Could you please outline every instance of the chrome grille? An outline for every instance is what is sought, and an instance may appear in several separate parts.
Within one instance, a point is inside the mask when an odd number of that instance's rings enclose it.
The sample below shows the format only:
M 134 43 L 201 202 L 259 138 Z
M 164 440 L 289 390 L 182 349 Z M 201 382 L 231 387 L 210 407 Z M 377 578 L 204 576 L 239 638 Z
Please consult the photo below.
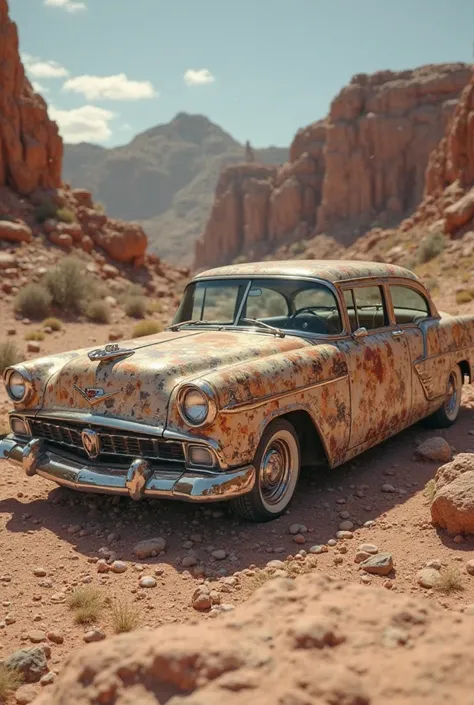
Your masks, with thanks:
M 158 438 L 103 427 L 91 424 L 77 425 L 59 421 L 47 421 L 40 419 L 29 420 L 32 434 L 35 438 L 43 438 L 48 442 L 76 449 L 81 455 L 85 454 L 82 442 L 81 432 L 86 428 L 92 429 L 98 433 L 100 441 L 100 451 L 99 460 L 104 456 L 120 456 L 126 458 L 134 458 L 139 457 L 159 461 L 184 463 L 185 459 L 182 443 L 175 441 L 169 441 Z

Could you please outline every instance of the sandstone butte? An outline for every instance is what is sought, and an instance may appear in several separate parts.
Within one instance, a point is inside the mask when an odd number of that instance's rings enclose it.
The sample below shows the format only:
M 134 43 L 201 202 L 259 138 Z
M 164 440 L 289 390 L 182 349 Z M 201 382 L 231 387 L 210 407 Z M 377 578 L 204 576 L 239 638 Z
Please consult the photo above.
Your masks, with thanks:
M 258 257 L 283 245 L 319 233 L 328 233 L 345 245 L 350 245 L 357 236 L 377 224 L 382 227 L 399 222 L 418 205 L 424 193 L 426 169 L 430 155 L 440 142 L 458 103 L 459 95 L 470 81 L 470 66 L 460 63 L 426 66 L 401 72 L 381 71 L 371 75 L 357 74 L 332 102 L 328 117 L 298 131 L 290 148 L 290 160 L 278 168 L 250 162 L 232 166 L 223 171 L 216 188 L 214 204 L 203 235 L 196 245 L 194 266 L 198 269 L 230 261 L 241 255 Z M 431 170 L 450 169 L 449 159 L 461 157 L 448 137 L 447 144 L 439 147 L 440 153 Z M 457 132 L 468 129 L 465 118 L 459 116 Z M 427 181 L 427 188 L 433 189 L 440 184 L 433 177 Z
M 34 237 L 41 237 L 67 251 L 77 247 L 87 252 L 100 248 L 114 261 L 141 267 L 146 263 L 147 236 L 138 224 L 122 222 L 108 217 L 95 206 L 90 192 L 84 189 L 73 189 L 61 183 L 63 145 L 56 123 L 49 118 L 46 103 L 40 95 L 36 94 L 27 78 L 20 58 L 17 26 L 10 20 L 7 0 L 0 1 L 0 242 L 14 243 L 31 242 Z M 38 218 L 38 209 L 51 211 L 51 218 Z M 66 212 L 68 222 L 61 222 L 60 214 Z

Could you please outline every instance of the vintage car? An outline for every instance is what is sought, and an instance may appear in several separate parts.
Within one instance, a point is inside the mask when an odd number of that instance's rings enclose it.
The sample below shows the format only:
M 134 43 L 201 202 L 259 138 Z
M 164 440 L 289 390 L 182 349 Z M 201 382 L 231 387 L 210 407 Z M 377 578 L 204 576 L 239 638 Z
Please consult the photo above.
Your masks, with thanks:
M 11 433 L 0 441 L 0 458 L 21 463 L 27 476 L 37 475 L 74 489 L 142 497 L 169 498 L 198 502 L 230 500 L 239 515 L 251 521 L 267 521 L 285 512 L 296 490 L 301 465 L 335 467 L 423 418 L 438 427 L 448 427 L 458 417 L 463 382 L 471 380 L 474 357 L 474 317 L 439 314 L 427 290 L 412 272 L 394 265 L 356 261 L 277 261 L 225 266 L 198 274 L 188 285 L 171 326 L 163 333 L 94 349 L 82 349 L 28 361 L 5 370 L 5 386 L 15 409 L 10 414 Z

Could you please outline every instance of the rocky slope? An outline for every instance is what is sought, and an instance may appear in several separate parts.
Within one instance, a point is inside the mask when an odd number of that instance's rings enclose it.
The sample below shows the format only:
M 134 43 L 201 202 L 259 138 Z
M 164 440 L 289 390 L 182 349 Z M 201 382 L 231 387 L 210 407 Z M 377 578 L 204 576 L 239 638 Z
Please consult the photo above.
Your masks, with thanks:
M 193 245 L 202 232 L 212 204 L 213 193 L 221 170 L 230 164 L 240 161 L 244 158 L 244 148 L 226 132 L 203 116 L 179 113 L 169 123 L 156 126 L 136 136 L 129 144 L 111 149 L 88 144 L 66 145 L 63 166 L 63 177 L 75 187 L 86 183 L 110 214 L 118 218 L 138 220 L 147 232 L 151 251 L 176 262 L 191 263 Z M 279 164 L 285 162 L 288 156 L 288 149 L 271 147 L 255 151 L 256 160 Z
M 283 244 L 323 232 L 334 235 L 339 242 L 346 245 L 371 225 L 398 222 L 416 206 L 423 194 L 425 169 L 431 152 L 442 137 L 450 116 L 454 110 L 461 91 L 470 80 L 470 68 L 464 64 L 427 65 L 411 71 L 396 72 L 382 71 L 372 75 L 356 75 L 333 101 L 328 117 L 298 132 L 291 146 L 289 162 L 280 167 L 267 168 L 254 164 L 231 167 L 222 174 L 217 187 L 212 211 L 203 235 L 196 245 L 195 266 L 199 268 L 229 261 L 241 255 L 257 258 Z

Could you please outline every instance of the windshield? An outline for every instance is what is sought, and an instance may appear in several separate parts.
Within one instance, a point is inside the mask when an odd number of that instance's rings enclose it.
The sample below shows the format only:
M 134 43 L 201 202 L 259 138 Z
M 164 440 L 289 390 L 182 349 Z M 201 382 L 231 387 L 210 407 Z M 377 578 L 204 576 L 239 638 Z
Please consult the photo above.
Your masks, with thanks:
M 328 285 L 319 282 L 278 278 L 257 279 L 207 280 L 194 282 L 188 285 L 179 308 L 173 321 L 173 325 L 192 321 L 194 325 L 209 325 L 250 327 L 254 325 L 250 319 L 255 319 L 272 327 L 283 330 L 322 335 L 335 335 L 342 332 L 342 326 L 340 313 L 335 295 Z

